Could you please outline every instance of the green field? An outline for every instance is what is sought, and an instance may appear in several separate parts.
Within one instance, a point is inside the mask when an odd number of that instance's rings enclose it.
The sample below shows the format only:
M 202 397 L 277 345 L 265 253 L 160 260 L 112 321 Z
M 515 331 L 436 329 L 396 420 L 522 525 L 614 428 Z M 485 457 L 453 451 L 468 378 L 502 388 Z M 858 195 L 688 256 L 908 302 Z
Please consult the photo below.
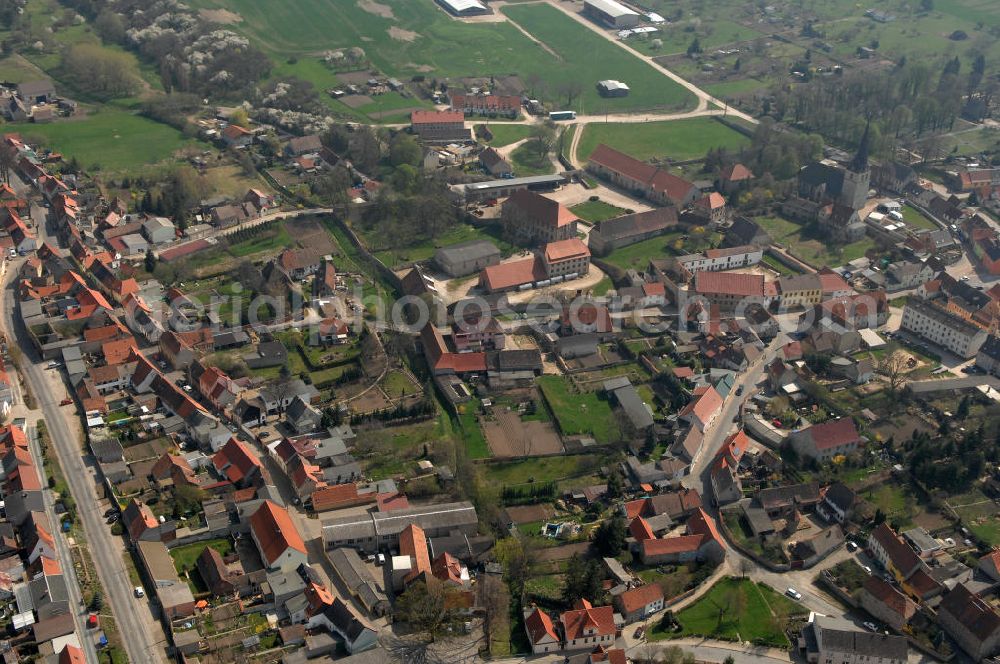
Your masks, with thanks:
M 229 25 L 253 38 L 277 62 L 286 62 L 292 55 L 304 59 L 332 49 L 361 46 L 372 64 L 382 72 L 406 80 L 417 74 L 437 79 L 517 75 L 522 82 L 535 75 L 544 82 L 535 95 L 554 102 L 561 96 L 560 87 L 571 81 L 579 84 L 584 92 L 575 105 L 580 109 L 625 110 L 658 107 L 680 108 L 692 105 L 692 95 L 644 63 L 551 7 L 531 4 L 504 8 L 507 14 L 549 47 L 556 55 L 534 42 L 508 22 L 470 23 L 451 19 L 431 1 L 383 0 L 379 3 L 331 2 L 324 0 L 297 0 L 283 4 L 279 13 L 268 0 L 195 0 L 198 7 L 227 9 L 240 17 Z M 635 91 L 631 97 L 599 103 L 595 83 L 605 77 L 629 81 Z M 279 65 L 280 69 L 326 85 L 330 78 L 314 68 L 296 65 Z
M 651 258 L 663 258 L 678 253 L 679 233 L 674 233 L 648 239 L 613 251 L 602 260 L 626 270 L 631 268 L 640 269 L 646 269 Z
M 561 86 L 574 81 L 582 85 L 582 96 L 573 105 L 574 110 L 590 114 L 666 108 L 675 109 L 690 107 L 693 97 L 689 92 L 631 54 L 597 35 L 591 30 L 546 4 L 532 4 L 504 7 L 504 13 L 558 55 L 556 67 L 540 72 L 549 92 L 544 98 L 559 100 Z M 615 79 L 626 83 L 632 88 L 628 97 L 613 99 L 602 98 L 597 93 L 596 82 L 605 79 Z
M 170 554 L 174 561 L 175 566 L 178 572 L 193 569 L 196 561 L 206 547 L 210 547 L 217 550 L 221 554 L 225 556 L 233 552 L 233 546 L 231 540 L 219 538 L 191 544 L 185 545 L 170 549 Z
M 805 609 L 764 585 L 733 577 L 729 577 L 718 582 L 698 601 L 676 614 L 676 619 L 683 628 L 678 632 L 667 632 L 660 629 L 658 625 L 649 632 L 649 640 L 702 636 L 731 641 L 739 640 L 786 649 L 790 644 L 784 632 L 789 616 L 804 613 Z
M 18 132 L 29 139 L 36 136 L 45 146 L 62 153 L 68 158 L 76 157 L 83 167 L 93 170 L 96 165 L 100 170 L 125 171 L 165 160 L 184 147 L 202 145 L 195 140 L 187 139 L 176 129 L 132 113 L 107 107 L 100 111 L 75 120 L 61 121 L 48 124 L 14 123 L 3 125 L 3 132 Z
M 591 455 L 567 455 L 496 463 L 484 466 L 486 478 L 502 485 L 516 485 L 534 482 L 536 483 L 553 482 L 588 476 L 598 470 L 601 461 L 596 457 Z
M 902 209 L 902 215 L 905 222 L 908 226 L 917 229 L 937 230 L 939 228 L 933 222 L 914 208 L 908 205 L 904 205 Z
M 613 205 L 600 200 L 592 201 L 589 200 L 569 208 L 576 216 L 585 221 L 593 223 L 597 223 L 620 216 L 626 213 L 625 209 Z
M 577 158 L 582 161 L 588 158 L 598 144 L 604 143 L 637 159 L 668 158 L 677 161 L 702 158 L 710 148 L 722 147 L 734 152 L 749 144 L 748 138 L 711 118 L 695 118 L 673 121 L 641 123 L 592 123 L 587 125 L 578 145 Z
M 521 144 L 510 153 L 510 160 L 515 176 L 521 177 L 535 175 L 545 175 L 555 173 L 556 167 L 548 154 L 542 155 L 533 147 L 534 141 Z
M 775 242 L 783 245 L 797 257 L 818 267 L 827 266 L 836 267 L 863 256 L 869 250 L 875 247 L 873 240 L 867 236 L 856 242 L 844 245 L 832 245 L 811 233 L 809 227 L 778 217 L 759 217 L 755 220 L 769 233 Z
M 491 146 L 496 147 L 502 147 L 516 142 L 526 138 L 531 134 L 531 125 L 507 123 L 491 123 L 487 126 L 494 137 L 487 143 Z
M 558 421 L 559 428 L 563 435 L 592 435 L 598 443 L 610 443 L 620 439 L 621 433 L 609 402 L 599 398 L 597 393 L 587 393 L 577 394 L 571 391 L 569 384 L 565 379 L 555 376 L 542 376 L 537 380 L 550 408 Z

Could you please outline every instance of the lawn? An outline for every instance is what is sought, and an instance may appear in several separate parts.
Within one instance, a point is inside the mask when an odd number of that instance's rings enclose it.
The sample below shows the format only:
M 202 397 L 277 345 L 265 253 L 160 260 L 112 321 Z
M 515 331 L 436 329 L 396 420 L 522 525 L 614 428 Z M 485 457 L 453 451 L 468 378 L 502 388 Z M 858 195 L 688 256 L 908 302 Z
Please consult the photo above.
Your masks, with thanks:
M 576 82 L 584 91 L 576 106 L 589 109 L 597 107 L 596 81 L 605 78 L 628 80 L 636 92 L 629 98 L 609 100 L 613 111 L 662 106 L 673 108 L 690 107 L 694 96 L 641 61 L 549 6 L 522 6 L 505 8 L 510 15 L 558 54 L 558 58 L 507 22 L 471 23 L 452 19 L 432 1 L 383 0 L 378 3 L 332 2 L 325 0 L 296 0 L 284 3 L 278 13 L 269 0 L 196 0 L 191 4 L 207 8 L 225 8 L 240 16 L 230 27 L 253 37 L 282 70 L 327 86 L 330 77 L 311 66 L 286 64 L 291 55 L 303 60 L 328 50 L 360 46 L 376 69 L 405 81 L 418 74 L 437 79 L 518 75 L 523 82 L 536 75 L 544 81 L 535 96 L 555 102 L 566 82 Z
M 408 376 L 399 371 L 391 371 L 386 375 L 381 384 L 382 389 L 391 397 L 405 396 L 417 393 L 421 390 Z
M 487 240 L 497 245 L 503 255 L 509 255 L 513 250 L 513 245 L 501 239 L 500 230 L 494 227 L 481 227 L 468 224 L 460 224 L 448 230 L 433 240 L 413 241 L 409 242 L 405 248 L 395 249 L 379 249 L 379 238 L 362 234 L 367 245 L 373 250 L 376 257 L 388 266 L 427 260 L 433 257 L 435 251 L 439 248 L 476 240 Z
M 680 248 L 676 245 L 681 242 L 679 233 L 672 233 L 639 242 L 631 245 L 614 250 L 606 257 L 601 259 L 611 264 L 626 270 L 631 268 L 644 269 L 648 266 L 649 260 L 653 258 L 663 258 L 669 255 L 678 253 Z
M 509 158 L 513 168 L 515 176 L 520 177 L 551 174 L 556 172 L 556 168 L 549 154 L 541 154 L 534 146 L 534 140 L 520 145 L 511 152 Z
M 580 161 L 587 159 L 596 147 L 602 143 L 638 159 L 669 158 L 675 161 L 682 161 L 704 157 L 710 148 L 722 147 L 734 153 L 750 143 L 749 138 L 709 117 L 646 123 L 592 123 L 587 125 L 578 145 L 577 156 Z
M 493 123 L 486 125 L 494 138 L 486 142 L 491 146 L 496 147 L 502 147 L 516 142 L 526 138 L 530 135 L 532 129 L 530 125 L 507 123 Z
M 912 525 L 912 520 L 918 512 L 917 498 L 909 488 L 895 483 L 883 483 L 863 491 L 860 496 L 870 503 L 877 510 L 881 510 L 888 520 L 895 522 L 901 527 L 907 527 Z
M 233 543 L 228 539 L 219 538 L 191 544 L 185 545 L 170 549 L 170 554 L 174 561 L 175 566 L 179 573 L 194 568 L 197 559 L 205 548 L 209 546 L 216 550 L 223 556 L 229 555 L 233 550 Z
M 655 626 L 648 634 L 649 640 L 701 636 L 731 641 L 741 640 L 786 649 L 790 644 L 784 631 L 789 616 L 804 613 L 804 608 L 765 586 L 748 580 L 729 577 L 716 583 L 701 599 L 678 613 L 675 618 L 681 625 L 680 632 L 666 632 Z
M 559 61 L 555 67 L 547 67 L 541 73 L 547 94 L 542 97 L 557 100 L 565 96 L 560 91 L 567 84 L 573 82 L 581 85 L 582 93 L 572 106 L 573 111 L 594 114 L 640 110 L 689 108 L 693 101 L 693 95 L 643 61 L 598 35 L 594 31 L 546 4 L 505 6 L 502 12 L 558 55 Z M 608 99 L 599 96 L 596 87 L 597 80 L 614 79 L 627 83 L 632 88 L 628 97 Z M 527 70 L 517 72 L 523 76 L 527 74 Z
M 867 236 L 856 242 L 844 245 L 833 245 L 815 235 L 810 227 L 777 217 L 759 217 L 755 220 L 769 233 L 774 241 L 786 247 L 792 254 L 816 267 L 828 266 L 835 267 L 845 264 L 850 261 L 864 256 L 867 251 L 875 247 L 874 241 Z
M 466 445 L 469 457 L 473 459 L 481 459 L 491 456 L 488 444 L 475 414 L 480 408 L 481 404 L 479 399 L 474 399 L 469 402 L 458 406 L 458 415 L 457 420 L 460 427 L 463 439 Z
M 569 208 L 576 216 L 585 221 L 593 223 L 597 223 L 620 216 L 626 213 L 625 209 L 613 205 L 600 200 L 592 201 L 589 200 Z
M 592 455 L 564 455 L 559 456 L 495 463 L 483 467 L 487 479 L 503 485 L 517 485 L 529 483 L 554 482 L 588 476 L 595 472 L 600 466 L 599 458 Z
M 162 161 L 169 158 L 182 148 L 202 144 L 192 139 L 187 139 L 176 129 L 130 112 L 107 107 L 80 118 L 48 124 L 14 123 L 4 125 L 4 132 L 19 132 L 30 141 L 34 136 L 46 146 L 62 153 L 68 158 L 75 157 L 85 168 L 93 170 L 126 171 Z
M 563 435 L 589 435 L 594 437 L 598 443 L 606 444 L 617 441 L 622 437 L 610 404 L 595 393 L 576 394 L 571 391 L 569 383 L 563 378 L 555 376 L 543 376 L 538 379 L 539 385 Z
M 909 226 L 916 229 L 921 229 L 936 230 L 939 228 L 933 222 L 914 208 L 908 205 L 904 205 L 901 212 L 905 223 Z

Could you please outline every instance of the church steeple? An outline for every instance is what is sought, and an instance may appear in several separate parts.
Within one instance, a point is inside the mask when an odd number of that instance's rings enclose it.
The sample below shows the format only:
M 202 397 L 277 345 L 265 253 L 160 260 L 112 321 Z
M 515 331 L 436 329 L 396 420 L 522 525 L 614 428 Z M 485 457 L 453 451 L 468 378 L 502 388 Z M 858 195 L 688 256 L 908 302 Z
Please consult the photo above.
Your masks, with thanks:
M 865 129 L 858 148 L 857 152 L 847 168 L 856 173 L 860 173 L 868 170 L 869 166 L 868 161 L 870 137 L 870 118 L 866 123 Z

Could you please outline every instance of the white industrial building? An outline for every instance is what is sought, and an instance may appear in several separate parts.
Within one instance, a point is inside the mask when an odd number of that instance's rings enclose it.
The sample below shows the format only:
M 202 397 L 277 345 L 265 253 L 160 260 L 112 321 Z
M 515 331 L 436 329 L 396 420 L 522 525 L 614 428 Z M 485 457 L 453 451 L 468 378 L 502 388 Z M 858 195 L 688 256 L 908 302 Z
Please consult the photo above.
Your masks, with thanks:
M 611 28 L 632 28 L 638 25 L 640 18 L 639 13 L 614 0 L 584 0 L 584 7 L 583 14 Z

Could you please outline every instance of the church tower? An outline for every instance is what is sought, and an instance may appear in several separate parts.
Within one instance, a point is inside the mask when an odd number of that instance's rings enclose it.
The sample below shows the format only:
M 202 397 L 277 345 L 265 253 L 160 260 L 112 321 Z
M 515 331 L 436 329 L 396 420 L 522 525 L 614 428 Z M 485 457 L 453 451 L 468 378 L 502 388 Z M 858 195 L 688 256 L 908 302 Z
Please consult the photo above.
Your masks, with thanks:
M 845 169 L 843 183 L 839 202 L 856 211 L 861 209 L 866 201 L 870 185 L 870 169 L 868 159 L 870 136 L 869 131 L 870 121 L 866 125 L 857 153 Z

